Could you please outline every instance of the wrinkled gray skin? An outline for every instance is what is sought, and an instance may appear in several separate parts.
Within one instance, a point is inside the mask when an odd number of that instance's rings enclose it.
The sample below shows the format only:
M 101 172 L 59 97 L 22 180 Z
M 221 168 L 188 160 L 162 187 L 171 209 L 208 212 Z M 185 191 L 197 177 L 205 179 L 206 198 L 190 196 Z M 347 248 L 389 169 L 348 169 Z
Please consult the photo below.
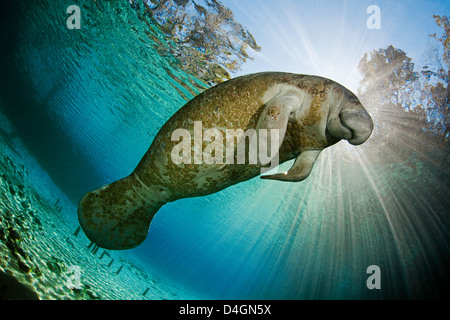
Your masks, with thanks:
M 359 145 L 365 142 L 371 135 L 373 128 L 373 124 L 372 119 L 357 99 L 349 98 L 341 103 L 340 108 L 331 109 L 327 120 L 327 127 L 330 133 L 334 136 L 346 140 L 353 145 Z
M 323 149 L 332 145 L 343 139 L 354 145 L 359 145 L 365 142 L 371 135 L 373 128 L 373 122 L 370 116 L 353 93 L 339 84 L 332 82 L 328 85 L 323 78 L 314 77 L 304 81 L 308 87 L 312 85 L 309 82 L 319 83 L 324 81 L 323 89 L 327 92 L 323 98 L 317 98 L 317 93 L 308 92 L 308 90 L 290 85 L 285 87 L 275 98 L 266 103 L 267 114 L 277 114 L 278 118 L 276 122 L 269 116 L 264 117 L 264 111 L 258 126 L 266 128 L 279 128 L 281 133 L 280 139 L 282 143 L 288 141 L 296 146 L 293 151 L 296 159 L 295 163 L 287 172 L 261 176 L 262 179 L 268 179 L 297 182 L 301 181 L 308 177 L 318 156 Z M 283 129 L 285 125 L 279 115 L 286 117 L 288 123 L 295 124 L 300 128 L 301 135 L 310 137 L 307 143 L 295 141 L 297 137 L 292 138 L 284 135 Z
M 237 183 L 259 176 L 268 163 L 246 164 L 175 164 L 171 159 L 171 152 L 178 142 L 171 139 L 172 133 L 178 129 L 188 130 L 193 138 L 193 123 L 200 120 L 205 128 L 215 128 L 225 134 L 226 129 L 241 130 L 279 129 L 278 155 L 280 164 L 295 158 L 293 166 L 286 172 L 260 176 L 260 178 L 294 182 L 304 180 L 310 173 L 317 158 L 321 151 L 343 139 L 354 145 L 359 145 L 368 139 L 373 129 L 372 120 L 355 95 L 345 88 L 332 80 L 314 76 L 275 72 L 266 72 L 235 78 L 207 90 L 187 103 L 170 118 L 159 131 L 147 152 L 133 172 L 127 177 L 87 193 L 79 203 L 78 214 L 80 224 L 87 236 L 99 246 L 109 249 L 127 249 L 135 247 L 146 239 L 152 217 L 164 204 L 184 198 L 201 196 L 217 192 Z

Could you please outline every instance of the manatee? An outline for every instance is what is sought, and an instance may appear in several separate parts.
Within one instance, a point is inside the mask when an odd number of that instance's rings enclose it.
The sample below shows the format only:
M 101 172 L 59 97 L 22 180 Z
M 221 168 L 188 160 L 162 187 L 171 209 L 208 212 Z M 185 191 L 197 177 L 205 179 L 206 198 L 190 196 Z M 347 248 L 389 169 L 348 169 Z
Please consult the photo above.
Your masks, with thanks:
M 214 193 L 233 185 L 260 175 L 262 179 L 296 182 L 306 179 L 321 151 L 343 139 L 354 145 L 360 145 L 370 137 L 373 129 L 372 119 L 354 94 L 338 83 L 322 77 L 278 72 L 264 72 L 238 77 L 214 86 L 195 97 L 178 110 L 160 129 L 148 150 L 130 175 L 86 194 L 81 200 L 78 207 L 79 222 L 87 237 L 101 247 L 108 249 L 128 249 L 136 247 L 146 239 L 152 218 L 164 204 L 188 197 L 198 197 Z M 201 121 L 202 129 L 214 129 L 226 136 L 227 130 L 251 131 L 257 134 L 266 130 L 278 129 L 278 140 L 268 140 L 278 142 L 276 155 L 280 164 L 295 158 L 293 165 L 287 172 L 261 175 L 262 169 L 269 167 L 267 161 L 250 162 L 250 137 L 243 135 L 235 144 L 235 158 L 239 144 L 245 142 L 246 163 L 223 161 L 210 162 L 188 161 L 180 163 L 173 162 L 173 151 L 181 142 L 172 137 L 178 128 L 190 133 L 190 139 L 195 140 L 195 124 Z M 194 142 L 190 147 L 189 154 L 200 154 Z M 213 142 L 201 140 L 202 150 Z M 271 153 L 271 161 L 276 156 Z

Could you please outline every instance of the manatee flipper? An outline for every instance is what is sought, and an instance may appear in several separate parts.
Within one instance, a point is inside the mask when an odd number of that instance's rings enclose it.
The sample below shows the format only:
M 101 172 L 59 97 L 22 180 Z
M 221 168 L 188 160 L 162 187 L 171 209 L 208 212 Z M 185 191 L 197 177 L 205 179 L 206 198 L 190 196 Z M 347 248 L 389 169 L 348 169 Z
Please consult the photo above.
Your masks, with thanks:
M 99 246 L 106 249 L 120 250 L 133 248 L 139 245 L 146 239 L 150 224 L 154 215 L 162 205 L 155 203 L 143 196 L 148 191 L 145 187 L 139 186 L 134 176 L 129 176 L 111 184 L 87 193 L 81 200 L 78 206 L 78 218 L 81 226 L 87 237 Z
M 271 158 L 264 157 L 267 162 L 258 164 L 264 165 L 268 164 L 277 154 L 279 149 L 285 136 L 290 115 L 295 112 L 298 111 L 301 105 L 301 98 L 296 95 L 284 95 L 283 92 L 267 102 L 260 116 L 256 127 L 256 131 L 263 129 L 267 129 L 267 135 L 264 135 L 259 132 L 258 140 L 259 139 L 258 147 L 268 148 L 259 152 L 258 162 L 261 159 L 261 153 L 267 156 L 267 150 L 270 150 Z M 278 129 L 278 140 L 275 148 L 277 152 L 272 152 L 271 133 L 272 129 Z
M 303 180 L 307 178 L 311 172 L 314 164 L 317 158 L 321 151 L 322 150 L 309 150 L 301 153 L 296 159 L 292 167 L 288 171 L 284 173 L 280 173 L 269 175 L 261 176 L 262 179 L 268 179 L 286 181 L 298 182 Z

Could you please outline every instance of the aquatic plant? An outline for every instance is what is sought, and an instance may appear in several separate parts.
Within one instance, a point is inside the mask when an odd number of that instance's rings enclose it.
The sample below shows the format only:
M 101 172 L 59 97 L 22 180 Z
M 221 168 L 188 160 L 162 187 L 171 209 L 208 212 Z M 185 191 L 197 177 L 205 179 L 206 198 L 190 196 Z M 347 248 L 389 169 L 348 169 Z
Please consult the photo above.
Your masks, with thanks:
M 67 270 L 67 269 L 63 261 L 54 256 L 52 256 L 51 259 L 46 262 L 47 265 L 49 269 L 58 275 L 60 275 Z

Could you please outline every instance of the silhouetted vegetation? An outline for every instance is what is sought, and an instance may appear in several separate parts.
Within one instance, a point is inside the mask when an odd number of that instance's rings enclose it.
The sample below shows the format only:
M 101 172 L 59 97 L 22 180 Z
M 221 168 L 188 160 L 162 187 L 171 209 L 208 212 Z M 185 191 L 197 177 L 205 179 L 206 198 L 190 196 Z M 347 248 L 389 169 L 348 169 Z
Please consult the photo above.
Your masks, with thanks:
M 359 69 L 363 76 L 358 92 L 361 100 L 373 116 L 375 123 L 375 128 L 371 143 L 375 144 L 378 148 L 385 147 L 386 155 L 392 155 L 398 159 L 383 159 L 389 162 L 394 161 L 404 161 L 415 153 L 426 154 L 438 147 L 448 147 L 450 126 L 449 117 L 449 71 L 450 61 L 449 57 L 450 45 L 448 36 L 450 32 L 448 17 L 434 16 L 436 23 L 443 28 L 443 34 L 439 36 L 435 34 L 431 36 L 430 44 L 424 54 L 426 64 L 420 70 L 416 70 L 416 65 L 404 51 L 391 45 L 386 48 L 382 48 L 365 55 L 360 61 Z

